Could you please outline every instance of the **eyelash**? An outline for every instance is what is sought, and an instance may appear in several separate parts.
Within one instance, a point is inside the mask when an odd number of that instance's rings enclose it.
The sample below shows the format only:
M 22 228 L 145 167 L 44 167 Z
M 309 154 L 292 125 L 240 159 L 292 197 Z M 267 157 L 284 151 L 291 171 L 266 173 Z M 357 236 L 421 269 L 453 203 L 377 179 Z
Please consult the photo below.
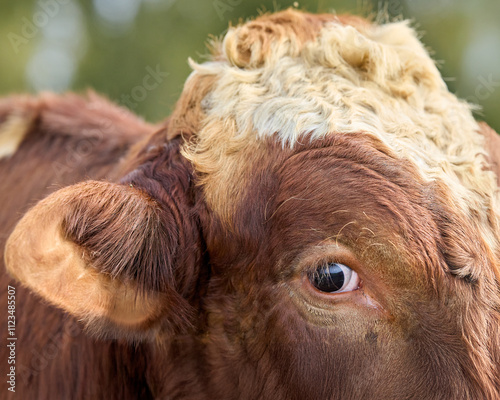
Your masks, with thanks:
M 335 294 L 353 291 L 358 289 L 360 284 L 360 280 L 357 273 L 345 264 L 331 262 L 322 265 L 308 274 L 310 284 L 318 291 L 322 293 Z

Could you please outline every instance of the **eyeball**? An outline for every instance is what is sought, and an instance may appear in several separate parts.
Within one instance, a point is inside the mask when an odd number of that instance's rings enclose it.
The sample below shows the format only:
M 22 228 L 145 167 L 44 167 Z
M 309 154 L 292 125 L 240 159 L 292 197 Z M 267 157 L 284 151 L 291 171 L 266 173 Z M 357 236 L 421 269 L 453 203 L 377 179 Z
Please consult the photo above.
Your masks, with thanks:
M 353 291 L 358 289 L 360 281 L 358 274 L 346 265 L 338 263 L 329 263 L 320 267 L 309 275 L 309 279 L 311 283 L 318 291 L 326 293 L 339 293 Z

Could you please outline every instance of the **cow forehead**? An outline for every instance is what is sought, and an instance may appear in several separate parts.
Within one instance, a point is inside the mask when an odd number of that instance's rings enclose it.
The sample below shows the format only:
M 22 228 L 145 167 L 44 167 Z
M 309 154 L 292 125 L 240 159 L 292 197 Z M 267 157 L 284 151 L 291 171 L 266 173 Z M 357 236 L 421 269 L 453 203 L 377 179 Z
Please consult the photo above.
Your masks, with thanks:
M 441 181 L 449 190 L 451 198 L 465 214 L 476 216 L 483 235 L 492 247 L 496 244 L 488 219 L 496 205 L 496 178 L 485 168 L 483 141 L 469 106 L 448 91 L 434 63 L 406 21 L 382 25 L 357 23 L 352 26 L 334 18 L 313 20 L 306 14 L 289 10 L 281 14 L 283 18 L 257 20 L 229 30 L 212 61 L 201 64 L 192 63 L 193 70 L 182 96 L 199 100 L 195 144 L 185 148 L 185 154 L 193 163 L 201 178 L 209 205 L 224 218 L 230 219 L 232 205 L 236 202 L 247 170 L 252 168 L 251 154 L 271 137 L 286 147 L 295 147 L 304 140 L 315 141 L 331 135 L 360 133 L 377 138 L 398 157 L 411 163 L 423 181 Z M 220 191 L 220 182 L 231 182 L 231 190 Z M 287 24 L 290 20 L 299 21 L 293 29 Z M 202 96 L 197 88 L 203 88 Z

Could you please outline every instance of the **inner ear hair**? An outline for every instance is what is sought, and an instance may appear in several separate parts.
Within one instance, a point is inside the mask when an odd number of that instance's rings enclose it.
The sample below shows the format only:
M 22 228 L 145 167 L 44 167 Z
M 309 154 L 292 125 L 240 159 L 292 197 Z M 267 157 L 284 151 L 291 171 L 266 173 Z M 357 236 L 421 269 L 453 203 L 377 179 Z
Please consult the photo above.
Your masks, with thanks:
M 91 181 L 72 187 L 79 191 L 78 196 L 72 196 L 62 200 L 67 210 L 61 222 L 62 232 L 65 239 L 71 241 L 85 250 L 85 255 L 92 266 L 100 272 L 123 281 L 133 281 L 140 292 L 163 291 L 174 285 L 172 270 L 178 242 L 175 229 L 169 229 L 170 225 L 175 224 L 168 212 L 164 212 L 159 204 L 144 192 L 130 185 L 123 185 Z
M 172 270 L 178 243 L 171 214 L 141 190 L 129 186 L 105 182 L 88 181 L 61 189 L 40 202 L 23 217 L 8 240 L 5 255 L 7 269 L 12 276 L 53 304 L 80 318 L 92 331 L 103 334 L 127 331 L 129 336 L 137 337 L 155 330 L 168 313 L 177 323 L 188 320 L 189 307 L 184 299 L 177 293 Z

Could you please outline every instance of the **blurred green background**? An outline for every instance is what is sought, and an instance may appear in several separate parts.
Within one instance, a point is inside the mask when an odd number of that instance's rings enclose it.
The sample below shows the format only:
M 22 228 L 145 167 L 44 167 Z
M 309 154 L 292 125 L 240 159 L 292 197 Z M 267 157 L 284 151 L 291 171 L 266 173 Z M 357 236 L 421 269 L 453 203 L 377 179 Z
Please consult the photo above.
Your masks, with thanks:
M 209 34 L 222 35 L 230 23 L 257 15 L 261 11 L 272 11 L 293 6 L 313 12 L 385 13 L 392 17 L 410 18 L 423 36 L 423 42 L 430 48 L 451 91 L 471 102 L 482 106 L 476 117 L 487 122 L 500 133 L 500 111 L 497 106 L 500 100 L 500 0 L 357 0 L 274 1 L 250 0 L 25 0 L 12 1 L 1 0 L 0 7 L 0 96 L 16 92 L 63 91 L 71 90 L 81 92 L 88 88 L 92 88 L 134 111 L 150 121 L 158 121 L 169 115 L 190 70 L 186 60 L 190 57 L 201 62 L 207 54 L 205 44 Z

